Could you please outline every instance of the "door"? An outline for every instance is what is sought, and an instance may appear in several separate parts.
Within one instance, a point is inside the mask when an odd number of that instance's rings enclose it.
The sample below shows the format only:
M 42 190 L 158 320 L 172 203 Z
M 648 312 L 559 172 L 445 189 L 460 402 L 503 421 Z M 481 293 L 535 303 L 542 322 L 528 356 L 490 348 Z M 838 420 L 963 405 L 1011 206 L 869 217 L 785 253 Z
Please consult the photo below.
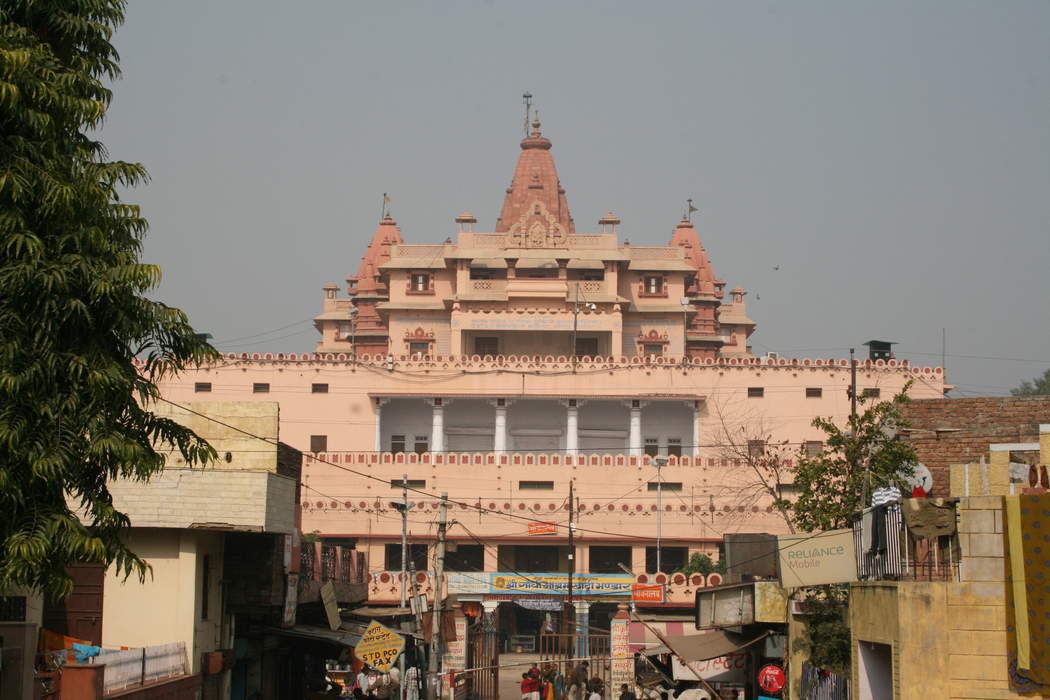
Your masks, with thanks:
M 66 571 L 75 579 L 73 593 L 63 601 L 46 600 L 43 614 L 43 627 L 57 633 L 89 641 L 94 645 L 101 645 L 104 579 L 106 569 L 104 564 L 78 564 L 69 566 Z

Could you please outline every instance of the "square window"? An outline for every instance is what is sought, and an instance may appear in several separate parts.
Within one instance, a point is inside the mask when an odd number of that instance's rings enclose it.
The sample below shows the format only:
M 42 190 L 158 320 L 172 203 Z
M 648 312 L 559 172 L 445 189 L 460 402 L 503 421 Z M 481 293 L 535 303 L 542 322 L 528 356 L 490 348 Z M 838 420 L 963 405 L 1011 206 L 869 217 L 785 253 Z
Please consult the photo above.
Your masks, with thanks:
M 660 567 L 664 573 L 669 573 L 684 568 L 687 562 L 688 556 L 688 547 L 672 547 L 662 546 L 660 549 Z M 656 565 L 657 557 L 657 548 L 654 546 L 646 546 L 646 573 L 658 573 Z
M 657 456 L 659 453 L 659 446 L 657 438 L 645 438 L 644 443 L 644 454 L 653 457 Z
M 644 344 L 643 347 L 643 355 L 648 356 L 662 356 L 663 354 L 664 346 L 661 344 Z
M 409 352 L 413 355 L 428 355 L 430 346 L 429 342 L 411 342 L 409 345 Z
M 822 387 L 807 387 L 805 390 L 805 398 L 822 398 Z
M 406 449 L 406 435 L 391 435 L 390 450 L 391 453 L 403 453 Z
M 880 398 L 881 394 L 881 390 L 878 388 L 866 388 L 862 390 L 862 396 L 865 398 Z
M 270 383 L 253 383 L 253 393 L 270 393 Z
M 427 544 L 409 544 L 407 561 L 410 569 L 414 568 L 417 571 L 428 571 Z M 385 544 L 385 569 L 388 571 L 402 571 L 401 554 L 401 543 Z
M 310 452 L 319 453 L 327 452 L 327 435 L 310 435 Z
M 752 458 L 765 456 L 765 440 L 748 440 L 748 456 Z
M 598 355 L 598 338 L 582 338 L 578 337 L 576 341 L 575 355 L 579 357 L 594 357 Z
M 621 563 L 629 569 L 632 565 L 632 548 L 628 546 L 601 546 L 593 545 L 588 548 L 588 572 L 593 573 L 607 573 L 620 574 L 624 573 L 620 567 Z
M 430 290 L 430 275 L 425 273 L 413 273 L 411 276 L 411 285 L 412 291 L 423 292 Z
M 326 383 L 313 383 L 311 386 L 311 392 L 315 394 L 327 394 L 329 390 L 329 385 Z
M 660 294 L 663 292 L 664 280 L 662 276 L 649 275 L 644 277 L 644 285 L 645 293 L 653 295 Z
M 667 445 L 667 456 L 682 456 L 682 442 L 681 438 L 668 438 Z
M 477 544 L 457 544 L 455 549 L 446 552 L 445 565 L 445 571 L 479 572 L 484 570 L 484 546 Z
M 820 455 L 823 450 L 823 441 L 806 441 L 804 444 L 804 449 L 806 457 L 810 458 L 814 458 Z
M 764 397 L 764 387 L 748 387 L 747 392 L 748 398 L 760 398 Z
M 429 436 L 422 435 L 424 436 L 416 435 L 414 442 L 414 452 L 418 454 L 422 454 L 429 451 Z
M 212 391 L 212 384 L 209 382 L 196 382 L 194 386 L 195 393 L 207 393 Z

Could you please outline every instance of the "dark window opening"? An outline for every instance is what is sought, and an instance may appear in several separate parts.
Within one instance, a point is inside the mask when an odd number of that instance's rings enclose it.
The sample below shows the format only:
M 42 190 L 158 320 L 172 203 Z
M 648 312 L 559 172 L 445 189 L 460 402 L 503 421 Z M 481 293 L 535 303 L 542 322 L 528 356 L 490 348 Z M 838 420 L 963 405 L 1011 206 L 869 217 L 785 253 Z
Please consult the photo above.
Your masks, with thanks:
M 679 438 L 668 438 L 667 449 L 667 456 L 682 456 L 682 440 Z
M 822 398 L 822 388 L 818 387 L 809 387 L 805 389 L 805 394 L 806 398 Z
M 204 393 L 212 391 L 212 384 L 209 382 L 196 382 L 194 385 L 194 391 L 197 393 Z
M 495 356 L 499 354 L 499 337 L 476 337 L 474 341 L 474 353 L 483 357 L 487 355 L 491 356 Z
M 764 387 L 748 387 L 747 392 L 748 398 L 760 398 L 764 397 Z
M 644 289 L 646 294 L 660 294 L 663 292 L 664 280 L 662 276 L 644 276 Z
M 594 357 L 598 355 L 598 338 L 581 338 L 577 337 L 575 351 L 577 357 Z
M 26 620 L 27 608 L 27 601 L 25 596 L 0 596 L 0 622 L 22 622 Z
M 310 451 L 316 453 L 327 452 L 327 435 L 310 435 Z
M 476 544 L 458 544 L 455 548 L 446 552 L 445 567 L 446 571 L 484 571 L 484 546 Z
M 648 491 L 655 492 L 659 490 L 663 492 L 669 491 L 672 492 L 681 492 L 683 489 L 683 482 L 669 482 L 665 481 L 663 482 L 648 482 L 647 487 Z
M 632 551 L 630 546 L 590 546 L 588 567 L 589 573 L 626 573 L 618 565 L 623 564 L 629 571 L 632 566 Z
M 765 456 L 765 450 L 766 444 L 764 440 L 748 440 L 747 448 L 749 457 L 754 458 Z
M 561 566 L 561 562 L 566 560 L 567 547 L 534 545 L 516 545 L 512 547 L 513 557 L 504 557 L 505 547 L 500 547 L 499 566 L 512 565 L 514 571 L 531 573 L 548 572 L 559 572 L 567 569 Z
M 519 481 L 519 490 L 554 490 L 554 481 Z
M 881 390 L 878 388 L 864 388 L 861 395 L 865 398 L 880 398 L 881 394 Z
M 270 383 L 253 383 L 253 393 L 270 393 Z
M 814 458 L 820 455 L 823 450 L 823 441 L 806 441 L 804 444 L 805 453 L 807 457 Z
M 428 571 L 428 553 L 426 544 L 410 544 L 408 551 L 408 563 L 410 568 L 413 568 L 417 571 Z M 402 551 L 400 543 L 385 544 L 385 569 L 388 571 L 402 571 L 401 555 Z
M 411 342 L 409 345 L 409 352 L 413 355 L 425 355 L 429 354 L 430 342 Z
M 413 291 L 420 292 L 424 292 L 430 290 L 430 275 L 423 273 L 415 273 L 411 275 L 411 286 Z
M 426 488 L 426 481 L 422 479 L 409 479 L 405 481 L 401 479 L 390 480 L 390 487 L 400 489 L 404 486 L 411 488 Z
M 390 442 L 390 453 L 403 453 L 406 449 L 406 435 L 391 435 Z
M 663 344 L 645 344 L 643 347 L 643 355 L 648 356 L 663 356 L 664 348 Z
M 688 547 L 669 547 L 665 546 L 660 548 L 661 559 L 660 566 L 664 573 L 669 573 L 677 571 L 683 568 L 686 564 L 688 556 Z M 657 547 L 649 545 L 646 549 L 646 573 L 658 573 L 656 564 L 657 556 Z
M 658 438 L 645 438 L 644 443 L 644 454 L 653 457 L 658 456 L 659 452 Z
M 422 454 L 429 451 L 429 436 L 422 435 L 424 436 L 416 435 L 414 442 L 414 452 L 417 454 Z
M 329 390 L 329 385 L 326 383 L 313 383 L 311 386 L 311 392 L 317 394 L 327 394 Z

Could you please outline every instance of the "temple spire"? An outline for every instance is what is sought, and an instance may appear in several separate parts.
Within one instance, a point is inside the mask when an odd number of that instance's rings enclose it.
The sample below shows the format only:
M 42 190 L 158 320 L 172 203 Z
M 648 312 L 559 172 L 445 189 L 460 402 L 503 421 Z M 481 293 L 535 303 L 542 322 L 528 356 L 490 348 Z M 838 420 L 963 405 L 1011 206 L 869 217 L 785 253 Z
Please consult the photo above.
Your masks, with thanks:
M 511 185 L 507 190 L 500 216 L 496 223 L 495 231 L 527 234 L 539 228 L 546 234 L 557 236 L 575 232 L 574 223 L 570 214 L 564 190 L 560 184 L 551 150 L 552 142 L 541 134 L 537 110 L 531 125 L 533 130 L 520 143 L 521 150 Z

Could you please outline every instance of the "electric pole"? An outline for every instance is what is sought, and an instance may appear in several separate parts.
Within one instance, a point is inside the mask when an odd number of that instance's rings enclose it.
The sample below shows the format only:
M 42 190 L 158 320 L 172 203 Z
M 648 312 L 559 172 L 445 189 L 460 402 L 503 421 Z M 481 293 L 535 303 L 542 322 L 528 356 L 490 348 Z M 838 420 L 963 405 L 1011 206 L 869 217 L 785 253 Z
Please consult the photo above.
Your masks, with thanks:
M 447 493 L 442 493 L 439 514 L 439 519 L 435 557 L 434 606 L 432 617 L 431 642 L 428 679 L 426 696 L 428 700 L 436 700 L 441 674 L 441 665 L 442 641 L 441 636 L 442 611 L 444 604 L 443 582 L 445 551 L 445 542 L 447 523 Z
M 407 524 L 409 511 L 414 507 L 416 503 L 409 503 L 407 486 L 408 478 L 407 473 L 402 476 L 402 502 L 392 502 L 391 506 L 401 512 L 402 524 L 401 551 L 401 575 L 400 605 L 403 609 L 406 604 L 407 590 L 409 582 L 408 551 Z M 401 698 L 405 697 L 405 654 L 401 653 L 399 664 L 402 679 L 401 692 Z M 401 629 L 403 633 L 409 633 L 409 622 L 401 622 Z
M 854 358 L 854 348 L 850 348 L 849 351 L 850 355 L 851 377 L 850 393 L 851 403 L 851 416 L 855 419 L 857 412 L 857 399 L 856 376 L 856 362 Z
M 571 632 L 569 651 L 569 658 L 572 658 L 575 647 L 576 621 L 573 600 L 573 578 L 575 567 L 575 546 L 574 533 L 575 529 L 574 516 L 574 497 L 573 480 L 570 479 L 569 492 L 569 498 L 568 561 L 568 574 L 567 605 L 565 609 L 565 614 L 570 625 Z
M 657 573 L 662 573 L 662 554 L 661 550 L 662 532 L 662 468 L 667 462 L 667 458 L 658 456 L 654 458 L 657 468 L 658 475 L 657 486 L 657 509 L 656 532 L 656 569 Z

